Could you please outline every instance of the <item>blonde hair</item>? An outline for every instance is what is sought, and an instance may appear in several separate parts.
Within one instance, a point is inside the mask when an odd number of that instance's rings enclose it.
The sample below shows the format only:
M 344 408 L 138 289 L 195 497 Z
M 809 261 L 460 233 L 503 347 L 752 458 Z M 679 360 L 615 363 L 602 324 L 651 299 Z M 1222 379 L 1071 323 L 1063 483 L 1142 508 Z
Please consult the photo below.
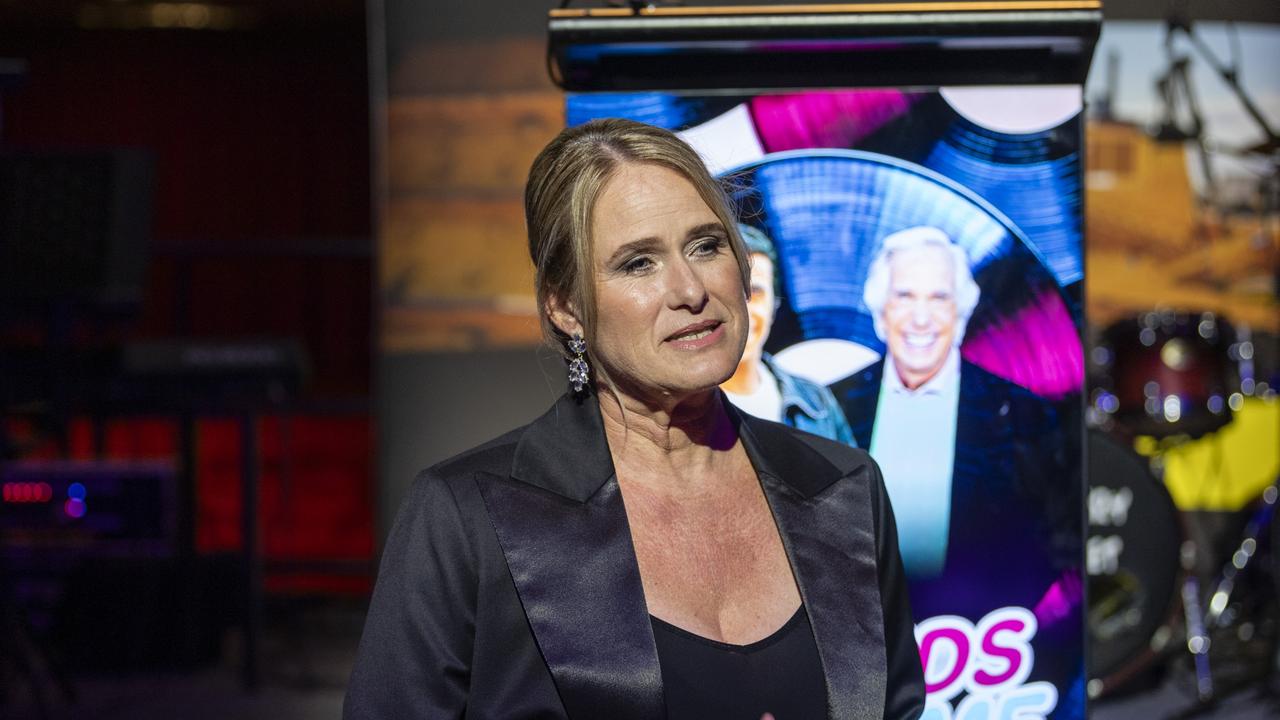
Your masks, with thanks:
M 625 163 L 650 164 L 673 170 L 687 179 L 724 227 L 741 274 L 744 293 L 750 286 L 749 262 L 730 203 L 721 185 L 712 177 L 695 151 L 676 135 L 664 129 L 624 119 L 600 119 L 564 130 L 539 153 L 531 167 L 525 191 L 525 215 L 530 255 L 534 265 L 538 308 L 545 342 L 567 358 L 572 357 L 566 346 L 567 337 L 550 321 L 550 302 L 554 299 L 574 312 L 589 348 L 593 348 L 597 320 L 594 289 L 592 221 L 596 203 L 605 185 Z M 606 379 L 597 364 L 593 364 L 597 378 Z

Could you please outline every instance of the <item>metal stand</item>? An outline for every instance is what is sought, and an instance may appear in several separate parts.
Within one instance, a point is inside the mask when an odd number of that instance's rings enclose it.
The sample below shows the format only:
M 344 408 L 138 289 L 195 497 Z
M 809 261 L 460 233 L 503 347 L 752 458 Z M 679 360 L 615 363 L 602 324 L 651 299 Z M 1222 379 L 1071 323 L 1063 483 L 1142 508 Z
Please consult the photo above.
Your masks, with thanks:
M 1212 587 L 1207 609 L 1201 611 L 1199 585 L 1193 574 L 1187 578 L 1182 591 L 1187 631 L 1187 650 L 1192 654 L 1196 689 L 1196 703 L 1175 716 L 1181 718 L 1195 717 L 1213 710 L 1221 699 L 1250 685 L 1243 683 L 1226 684 L 1215 681 L 1210 660 L 1211 632 L 1232 626 L 1236 619 L 1231 609 L 1231 601 L 1238 577 L 1254 564 L 1262 536 L 1270 530 L 1280 498 L 1280 477 L 1262 493 L 1262 506 L 1253 512 L 1231 557 L 1224 565 Z M 1267 674 L 1274 672 L 1276 668 L 1270 667 Z
M 247 691 L 257 691 L 260 686 L 260 642 L 263 623 L 263 577 L 258 515 L 259 501 L 259 475 L 260 457 L 256 418 L 252 412 L 246 412 L 240 416 L 242 451 L 242 548 L 244 600 L 244 639 L 242 665 L 242 682 Z
M 6 558 L 0 553 L 0 709 L 10 701 L 8 680 L 10 672 L 26 680 L 38 718 L 44 719 L 49 717 L 49 705 L 41 675 L 42 670 L 47 673 L 48 679 L 66 702 L 74 704 L 78 698 L 75 688 L 64 668 L 55 655 L 31 633 L 24 614 L 18 609 L 11 595 L 13 585 L 8 575 Z

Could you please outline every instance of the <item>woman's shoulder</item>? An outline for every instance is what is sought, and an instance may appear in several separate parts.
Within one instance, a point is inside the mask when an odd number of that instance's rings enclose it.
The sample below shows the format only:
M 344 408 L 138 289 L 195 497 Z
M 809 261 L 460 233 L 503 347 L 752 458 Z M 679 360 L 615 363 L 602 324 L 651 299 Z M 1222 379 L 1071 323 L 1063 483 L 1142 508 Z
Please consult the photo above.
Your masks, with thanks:
M 516 448 L 527 426 L 524 426 L 419 470 L 401 504 L 400 515 L 407 517 L 432 516 L 455 511 L 465 516 L 478 498 L 473 480 L 481 473 L 504 476 L 510 473 Z
M 761 449 L 766 455 L 783 447 L 797 444 L 816 454 L 846 475 L 866 466 L 875 466 L 874 462 L 865 450 L 781 423 L 749 416 L 748 425 L 751 432 L 759 439 L 763 441 Z
M 510 472 L 516 448 L 529 425 L 525 425 L 434 464 L 422 470 L 419 474 L 419 481 L 430 478 L 445 479 L 472 475 L 477 472 L 485 472 L 498 475 L 505 475 Z
M 863 466 L 875 466 L 874 459 L 863 449 L 800 429 L 784 426 L 795 438 L 806 445 L 845 472 L 851 472 Z

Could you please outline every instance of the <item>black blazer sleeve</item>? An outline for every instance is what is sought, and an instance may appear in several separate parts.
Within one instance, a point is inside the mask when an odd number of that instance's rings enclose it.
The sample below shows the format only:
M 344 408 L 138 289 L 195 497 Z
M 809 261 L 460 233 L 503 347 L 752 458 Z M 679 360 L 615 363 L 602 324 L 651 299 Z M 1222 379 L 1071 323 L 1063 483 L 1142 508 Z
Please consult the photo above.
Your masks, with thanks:
M 459 513 L 458 504 L 448 483 L 426 470 L 415 481 L 387 539 L 377 581 L 344 704 L 343 717 L 348 720 L 394 718 L 455 718 L 463 716 L 468 699 L 477 585 L 475 557 Z
M 875 513 L 878 566 L 886 648 L 887 671 L 884 720 L 915 720 L 923 713 L 925 701 L 925 688 L 919 651 L 914 634 L 914 624 L 907 591 L 905 574 L 900 556 L 894 516 L 878 465 L 872 464 L 874 481 L 873 491 L 878 495 L 873 504 Z

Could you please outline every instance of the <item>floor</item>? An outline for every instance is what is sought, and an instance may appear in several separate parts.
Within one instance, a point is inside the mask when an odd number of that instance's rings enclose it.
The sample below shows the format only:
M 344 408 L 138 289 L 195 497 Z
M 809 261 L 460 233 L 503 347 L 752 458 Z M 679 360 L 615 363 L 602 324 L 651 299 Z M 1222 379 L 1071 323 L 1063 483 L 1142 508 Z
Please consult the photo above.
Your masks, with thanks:
M 9 720 L 305 720 L 340 717 L 345 686 L 350 673 L 365 612 L 364 602 L 345 599 L 321 601 L 311 598 L 297 607 L 277 604 L 267 618 L 261 654 L 262 678 L 257 691 L 246 691 L 240 672 L 241 636 L 233 630 L 225 634 L 221 656 L 201 669 L 185 671 L 138 670 L 77 676 L 72 681 L 77 700 L 70 701 L 56 689 L 46 665 L 40 664 L 37 674 L 46 699 L 43 713 L 36 702 L 28 679 L 7 673 L 7 702 L 0 703 L 0 719 Z
M 1194 694 L 1186 681 L 1170 678 L 1153 688 L 1124 697 L 1095 702 L 1091 709 L 1091 720 L 1135 720 L 1189 718 L 1229 718 L 1233 720 L 1273 720 L 1280 717 L 1280 692 L 1264 684 L 1254 684 L 1224 698 L 1212 705 L 1202 706 L 1195 702 Z
M 345 600 L 317 603 L 313 598 L 302 608 L 277 607 L 269 620 L 262 654 L 264 670 L 260 690 L 245 692 L 238 673 L 239 641 L 236 632 L 227 633 L 221 659 L 203 669 L 184 672 L 138 671 L 75 677 L 73 685 L 79 699 L 73 703 L 58 695 L 43 667 L 39 675 L 48 700 L 43 714 L 34 702 L 29 682 L 8 673 L 7 700 L 0 704 L 0 718 L 7 720 L 228 720 L 306 720 L 340 717 L 345 684 L 350 671 L 365 609 L 360 602 Z M 1192 717 L 1256 720 L 1280 717 L 1280 675 L 1273 673 L 1273 683 L 1257 682 L 1197 714 L 1187 673 L 1172 669 L 1150 685 L 1128 695 L 1095 702 L 1090 712 L 1093 720 L 1139 720 Z

